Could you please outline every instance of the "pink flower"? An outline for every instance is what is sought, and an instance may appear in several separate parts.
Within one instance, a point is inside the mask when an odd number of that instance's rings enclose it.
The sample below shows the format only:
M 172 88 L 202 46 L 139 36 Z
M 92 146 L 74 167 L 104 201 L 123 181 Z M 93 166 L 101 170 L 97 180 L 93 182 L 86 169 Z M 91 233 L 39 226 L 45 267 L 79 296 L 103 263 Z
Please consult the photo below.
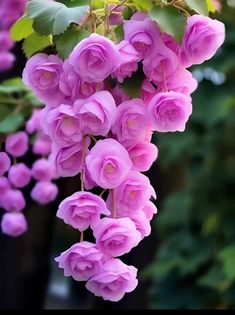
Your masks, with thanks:
M 68 60 L 65 60 L 63 66 L 63 73 L 61 74 L 59 88 L 60 86 L 60 89 L 66 96 L 68 98 L 73 102 L 80 98 L 81 99 L 86 98 L 90 96 L 97 91 L 102 89 L 104 84 L 102 83 L 104 82 L 96 83 L 90 83 L 86 82 L 80 78 L 80 76 L 75 72 L 74 67 L 70 64 Z
M 15 212 L 11 212 L 9 213 L 5 213 L 2 218 L 1 225 L 2 233 L 6 234 L 7 235 L 15 237 L 19 236 L 24 233 L 27 229 L 27 223 L 25 218 L 23 214 L 21 213 Z
M 115 123 L 112 128 L 112 132 L 117 138 L 119 142 L 126 146 L 130 146 L 135 144 L 140 141 L 144 140 L 149 121 L 146 109 L 142 100 L 138 99 L 133 99 L 120 104 L 117 108 L 117 118 Z
M 155 205 L 152 203 L 154 202 L 148 201 L 146 205 L 142 208 L 142 210 L 144 213 L 146 217 L 149 221 L 153 219 L 153 215 L 157 213 L 157 209 Z
M 0 176 L 0 208 L 1 206 L 1 199 L 2 197 L 10 187 L 10 185 L 8 179 L 6 177 Z
M 176 70 L 178 66 L 179 62 L 178 56 L 162 42 L 159 42 L 157 45 L 155 50 L 151 56 L 143 61 L 143 70 L 146 76 L 153 80 L 157 83 L 162 81 L 163 78 L 167 78 L 173 74 Z
M 22 131 L 20 131 L 18 132 L 7 136 L 5 145 L 6 147 L 6 151 L 12 155 L 12 156 L 19 157 L 23 156 L 27 151 L 28 149 L 28 137 L 26 133 Z
M 141 89 L 141 98 L 146 106 L 147 105 L 148 105 L 153 96 L 155 96 L 157 92 L 157 90 L 152 84 L 149 80 L 145 79 L 143 82 Z
M 5 52 L 0 52 L 0 72 L 9 70 L 10 69 L 11 69 L 15 60 L 15 56 L 11 53 L 7 51 L 3 51 Z
M 80 129 L 79 120 L 77 116 L 74 111 L 72 106 L 62 104 L 56 108 L 48 111 L 44 109 L 43 122 L 43 128 L 44 132 L 50 136 L 50 137 L 57 145 L 62 146 L 80 142 L 82 139 L 82 135 Z
M 117 187 L 125 178 L 131 169 L 132 165 L 131 161 L 129 157 L 128 153 L 124 147 L 114 139 L 107 139 L 103 140 L 99 140 L 91 150 L 86 158 L 86 162 L 87 168 L 92 178 L 98 186 L 102 187 L 106 189 L 111 189 Z
M 49 203 L 55 200 L 58 194 L 58 189 L 56 185 L 55 184 L 48 181 L 41 181 L 37 182 L 31 192 L 31 198 L 35 201 L 41 205 L 44 205 Z
M 74 110 L 79 120 L 81 131 L 86 135 L 100 135 L 105 136 L 109 131 L 111 127 L 114 123 L 116 118 L 116 105 L 113 97 L 110 92 L 106 91 L 100 91 L 95 93 L 87 99 L 83 100 L 77 100 L 74 104 Z
M 9 170 L 11 163 L 11 161 L 8 155 L 4 152 L 0 152 L 0 176 L 1 176 Z
M 138 281 L 136 278 L 137 274 L 137 270 L 135 267 L 126 265 L 118 259 L 111 258 L 103 264 L 102 269 L 99 273 L 95 275 L 87 282 L 86 287 L 87 289 L 97 296 L 101 297 L 105 300 L 109 300 L 115 302 L 121 300 L 125 294 L 132 291 L 137 287 Z
M 155 192 L 149 181 L 148 177 L 136 171 L 131 171 L 125 179 L 116 189 L 116 201 L 118 213 L 118 216 L 128 215 L 135 212 L 140 210 L 141 208 L 145 206 L 148 201 L 152 196 L 156 198 Z M 112 201 L 112 196 L 113 195 L 109 194 L 107 202 L 108 208 Z
M 137 211 L 139 212 L 133 213 L 130 216 L 130 218 L 135 225 L 137 230 L 141 235 L 141 240 L 145 237 L 149 236 L 151 232 L 151 227 L 150 222 L 147 218 L 145 214 L 141 211 Z
M 194 15 L 188 18 L 184 37 L 181 46 L 181 60 L 184 66 L 189 67 L 193 64 L 200 64 L 209 59 L 212 58 L 218 49 L 224 41 L 225 37 L 225 27 L 223 23 L 205 16 L 199 15 Z
M 101 219 L 99 223 L 93 227 L 93 232 L 96 239 L 96 243 L 98 248 L 103 252 L 110 256 L 117 257 L 129 252 L 133 247 L 137 246 L 140 241 L 140 233 L 136 230 L 135 225 L 130 219 L 126 217 L 127 218 L 120 218 L 116 219 L 110 218 L 105 218 Z
M 82 160 L 82 147 L 81 143 L 77 143 L 79 144 L 74 144 L 67 147 L 59 147 L 55 146 L 50 157 L 50 159 L 54 164 L 56 172 L 56 176 L 63 177 L 71 177 L 77 175 L 81 170 L 82 164 L 81 166 Z M 88 143 L 86 146 L 88 147 Z
M 30 89 L 34 91 L 38 98 L 49 106 L 53 107 L 57 106 L 62 103 L 63 95 L 59 88 L 59 84 L 60 76 L 62 72 L 63 68 L 62 69 L 63 62 L 58 56 L 54 55 L 48 55 L 41 53 L 39 53 L 30 58 L 26 64 L 25 68 L 23 72 L 23 81 Z
M 35 133 L 33 132 L 40 131 L 41 129 L 41 123 L 42 109 L 34 109 L 32 114 L 29 120 L 27 121 L 26 126 L 26 131 L 30 134 Z
M 122 23 L 124 18 L 122 13 L 125 8 L 125 6 L 115 5 L 117 4 L 113 4 L 109 5 L 109 12 L 110 10 L 109 19 L 109 25 L 118 25 Z
M 63 219 L 65 223 L 70 225 L 74 228 L 80 231 L 84 231 L 90 226 L 96 224 L 99 220 L 101 214 L 106 215 L 110 215 L 110 213 L 106 206 L 104 200 L 98 196 L 89 192 L 85 192 L 81 191 L 73 194 L 62 201 L 57 212 L 57 217 Z
M 162 39 L 166 47 L 167 47 L 177 54 L 178 56 L 180 46 L 176 41 L 174 37 L 169 34 L 165 33 L 162 33 Z
M 132 161 L 133 166 L 132 169 L 138 171 L 144 172 L 148 170 L 151 166 L 153 162 L 157 159 L 158 154 L 158 150 L 156 146 L 154 144 L 150 143 L 146 143 L 142 142 L 144 143 L 138 143 L 134 146 L 127 150 Z
M 73 245 L 69 249 L 62 253 L 61 253 L 59 257 L 55 258 L 56 261 L 59 262 L 59 268 L 64 269 L 64 276 L 67 277 L 72 276 L 73 279 L 77 281 L 86 281 L 90 279 L 90 278 L 98 273 L 104 254 L 97 249 L 95 244 L 87 242 L 81 242 Z
M 26 205 L 24 197 L 21 191 L 19 190 L 8 189 L 4 195 L 2 197 L 1 203 L 3 208 L 7 211 L 14 211 L 18 212 L 23 210 L 24 209 Z
M 162 132 L 166 132 L 185 131 L 185 125 L 188 119 L 192 112 L 191 98 L 181 93 L 171 91 L 166 93 L 162 92 L 153 97 L 148 107 L 149 112 L 149 116 L 152 122 L 153 128 L 155 131 Z
M 92 178 L 89 171 L 88 170 L 86 164 L 84 166 L 84 176 L 83 180 L 85 189 L 88 190 L 93 189 L 96 185 L 96 184 Z
M 195 91 L 198 85 L 197 81 L 194 79 L 191 72 L 182 67 L 179 67 L 175 72 L 164 81 L 158 83 L 158 90 L 157 88 L 158 93 L 160 92 L 164 92 L 167 91 L 165 90 L 178 92 L 187 95 L 189 95 Z
M 54 176 L 55 171 L 54 169 L 54 165 L 47 159 L 42 158 L 35 161 L 32 166 L 32 175 L 35 180 L 42 181 L 50 181 Z
M 69 58 L 69 62 L 73 65 L 75 71 L 79 74 L 82 79 L 87 82 L 102 82 L 106 78 L 119 66 L 120 62 L 120 56 L 116 46 L 109 39 L 94 33 L 87 38 L 81 41 L 74 49 Z
M 11 49 L 12 47 L 13 49 L 14 43 L 11 38 L 9 32 L 5 31 L 0 31 L 0 49 L 1 53 L 3 51 L 7 51 Z
M 51 149 L 52 145 L 51 141 L 48 135 L 44 134 L 43 132 L 39 132 L 37 135 L 36 139 L 33 145 L 33 153 L 36 154 L 46 156 L 50 154 L 51 153 Z
M 12 185 L 17 188 L 22 188 L 28 185 L 31 180 L 31 172 L 29 168 L 23 163 L 17 163 L 19 164 L 12 165 L 10 169 L 8 174 L 8 178 Z
M 121 63 L 119 67 L 112 73 L 113 77 L 116 77 L 119 82 L 122 83 L 126 77 L 131 77 L 132 73 L 133 72 L 137 71 L 138 67 L 138 61 L 140 60 L 138 51 L 137 51 L 128 41 L 124 40 L 117 45 L 121 58 Z
M 138 17 L 135 13 L 132 17 L 131 20 L 125 21 L 123 25 L 124 29 L 124 39 L 130 42 L 133 46 L 139 53 L 139 57 L 142 59 L 150 56 L 157 45 L 160 38 L 160 32 L 156 23 L 153 21 L 147 18 L 147 16 L 142 14 L 143 13 L 138 13 Z
M 111 91 L 111 93 L 114 99 L 117 106 L 121 104 L 121 103 L 125 101 L 130 100 L 130 97 L 127 95 L 125 93 L 121 87 L 122 86 L 116 85 Z

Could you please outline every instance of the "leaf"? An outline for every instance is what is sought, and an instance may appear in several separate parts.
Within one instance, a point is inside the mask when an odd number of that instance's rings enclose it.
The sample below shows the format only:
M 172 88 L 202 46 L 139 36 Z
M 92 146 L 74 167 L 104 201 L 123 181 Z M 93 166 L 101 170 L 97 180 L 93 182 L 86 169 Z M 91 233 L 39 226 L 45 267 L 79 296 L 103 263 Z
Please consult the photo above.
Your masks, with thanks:
M 144 78 L 140 69 L 138 71 L 133 73 L 131 77 L 132 78 L 126 78 L 123 83 L 123 88 L 125 93 L 129 96 L 133 98 L 137 98 L 140 96 L 141 88 Z
M 215 4 L 214 4 L 213 0 L 207 0 L 208 10 L 208 12 L 210 12 L 214 13 L 216 10 Z
M 79 23 L 81 19 L 86 13 L 88 9 L 88 5 L 84 5 L 84 1 L 79 5 L 75 7 L 68 7 L 61 3 L 48 1 L 49 0 L 33 0 L 28 3 L 27 8 L 27 13 L 28 17 L 34 19 L 33 26 L 35 31 L 41 34 L 46 35 L 52 34 L 54 35 L 58 35 L 62 33 L 69 27 L 71 23 Z
M 167 6 L 168 7 L 154 6 L 149 13 L 150 17 L 157 22 L 162 31 L 172 35 L 178 42 L 180 42 L 183 36 L 185 28 L 186 22 L 186 17 L 182 14 L 179 11 L 179 10 L 173 7 Z
M 185 2 L 190 9 L 200 14 L 204 15 L 208 15 L 208 5 L 207 0 L 185 0 Z
M 197 282 L 200 286 L 206 287 L 217 290 L 228 287 L 227 286 L 227 282 L 223 273 L 220 267 L 216 265 L 212 267 L 211 268 L 206 274 L 199 278 Z
M 15 22 L 10 31 L 10 34 L 13 40 L 15 41 L 19 41 L 26 38 L 34 32 L 33 27 L 33 20 L 30 19 L 25 15 L 23 16 Z
M 31 105 L 35 107 L 42 107 L 43 104 L 42 103 L 34 94 L 33 92 L 29 92 L 24 98 L 25 101 Z
M 124 37 L 124 33 L 123 24 L 121 24 L 117 26 L 114 30 L 116 36 L 119 41 L 123 40 Z
M 85 38 L 87 38 L 90 34 L 89 32 L 83 29 L 77 30 L 75 30 L 71 28 L 70 28 L 61 35 L 57 36 L 55 41 L 56 47 L 56 49 L 60 57 L 61 57 L 64 59 L 66 59 L 78 43 Z
M 139 10 L 149 11 L 152 7 L 153 6 L 152 1 L 153 0 L 132 0 L 132 4 L 133 2 Z
M 12 107 L 5 104 L 0 104 L 0 121 L 6 118 L 7 116 L 8 115 L 9 115 L 12 110 Z
M 13 112 L 0 122 L 0 133 L 2 133 L 6 134 L 11 133 L 16 131 L 22 126 L 24 122 L 24 118 L 22 114 L 18 112 Z
M 28 91 L 28 88 L 25 86 L 20 78 L 14 78 L 4 81 L 0 86 L 0 92 L 3 93 L 9 94 L 16 93 L 24 92 Z
M 235 280 L 235 267 L 234 269 L 235 263 L 235 245 L 231 245 L 226 247 L 220 252 L 218 256 L 223 265 L 223 270 L 229 281 L 230 280 Z
M 52 37 L 51 35 L 47 36 L 41 35 L 37 33 L 34 33 L 25 39 L 25 40 L 23 44 L 23 50 L 25 54 L 28 58 L 32 56 L 35 53 L 41 51 L 47 47 L 52 45 Z

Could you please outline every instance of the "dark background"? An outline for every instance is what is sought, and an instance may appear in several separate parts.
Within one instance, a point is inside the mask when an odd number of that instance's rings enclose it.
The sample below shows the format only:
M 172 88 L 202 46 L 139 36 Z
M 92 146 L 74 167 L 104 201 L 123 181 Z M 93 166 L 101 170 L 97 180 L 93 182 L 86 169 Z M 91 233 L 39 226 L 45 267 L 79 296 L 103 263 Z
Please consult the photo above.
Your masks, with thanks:
M 46 207 L 37 206 L 29 200 L 26 212 L 29 228 L 26 234 L 16 239 L 0 235 L 0 308 L 24 308 L 37 309 L 41 308 L 72 309 L 186 309 L 234 309 L 235 303 L 235 91 L 235 1 L 223 1 L 222 15 L 218 17 L 226 23 L 227 34 L 225 43 L 214 59 L 192 69 L 200 84 L 193 96 L 194 111 L 185 133 L 159 134 L 153 138 L 160 151 L 158 160 L 147 174 L 157 192 L 159 213 L 152 222 L 153 233 L 128 255 L 124 256 L 124 261 L 139 268 L 139 285 L 133 293 L 127 294 L 123 300 L 117 303 L 104 302 L 94 297 L 84 288 L 84 283 L 78 283 L 69 278 L 65 278 L 62 271 L 57 268 L 53 258 L 79 240 L 79 234 L 55 218 L 55 213 L 60 200 L 79 189 L 79 178 L 60 180 L 60 196 L 56 202 Z M 11 71 L 1 76 L 1 80 L 21 74 L 25 61 L 19 46 L 15 50 L 17 62 Z M 25 158 L 32 161 L 32 155 Z

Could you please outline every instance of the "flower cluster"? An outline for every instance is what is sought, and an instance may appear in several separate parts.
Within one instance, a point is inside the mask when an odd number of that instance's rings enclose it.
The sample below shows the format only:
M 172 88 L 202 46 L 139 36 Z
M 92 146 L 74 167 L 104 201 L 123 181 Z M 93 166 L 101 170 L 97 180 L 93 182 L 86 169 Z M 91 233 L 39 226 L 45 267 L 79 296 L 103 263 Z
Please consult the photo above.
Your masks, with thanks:
M 183 131 L 192 112 L 191 93 L 197 88 L 197 83 L 187 68 L 193 64 L 199 64 L 213 56 L 224 40 L 224 26 L 221 22 L 197 15 L 188 18 L 185 34 L 181 44 L 177 44 L 171 36 L 161 32 L 156 22 L 151 20 L 146 13 L 138 12 L 129 20 L 123 22 L 124 32 L 124 40 L 115 45 L 109 38 L 93 33 L 87 38 L 78 43 L 68 58 L 63 61 L 56 55 L 38 54 L 29 59 L 23 74 L 23 80 L 47 106 L 43 111 L 43 130 L 49 136 L 53 143 L 50 159 L 54 164 L 56 176 L 66 177 L 81 174 L 81 190 L 68 197 L 60 204 L 57 214 L 63 221 L 81 232 L 81 240 L 56 258 L 60 268 L 64 268 L 64 275 L 73 277 L 76 281 L 86 281 L 87 289 L 106 300 L 118 301 L 128 292 L 132 291 L 137 285 L 137 269 L 122 263 L 119 257 L 127 253 L 145 237 L 149 235 L 151 230 L 150 222 L 157 210 L 150 198 L 156 198 L 156 194 L 147 177 L 141 173 L 148 170 L 157 157 L 159 151 L 151 142 L 152 132 L 168 132 Z M 141 65 L 143 69 L 144 80 L 141 90 L 141 97 L 132 99 L 123 92 L 122 83 L 125 78 L 130 77 Z M 95 243 L 84 241 L 84 230 L 92 228 Z M 96 186 L 100 187 L 104 190 L 99 196 L 87 191 Z M 103 197 L 107 191 L 106 201 Z
M 16 20 L 23 14 L 25 6 L 27 0 L 1 0 L 0 7 L 0 72 L 8 70 L 12 67 L 14 60 L 15 62 L 15 56 L 9 51 L 13 48 L 14 44 L 10 36 L 9 30 Z
M 47 158 L 51 151 L 51 140 L 43 131 L 40 124 L 42 111 L 41 109 L 36 109 L 26 124 L 26 131 L 21 131 L 8 135 L 5 140 L 5 151 L 0 152 L 0 207 L 6 210 L 6 213 L 2 216 L 1 227 L 3 233 L 12 236 L 18 236 L 24 233 L 27 229 L 27 223 L 25 217 L 22 212 L 26 205 L 25 197 L 21 190 L 22 189 L 29 185 L 32 179 L 37 182 L 31 190 L 31 198 L 38 203 L 42 205 L 49 203 L 55 199 L 58 193 L 57 186 L 51 181 L 55 177 L 54 164 Z M 22 159 L 28 151 L 29 147 L 29 135 L 34 134 L 35 139 L 32 150 L 34 154 L 41 157 L 34 162 L 30 169 L 25 163 L 16 160 L 18 159 Z

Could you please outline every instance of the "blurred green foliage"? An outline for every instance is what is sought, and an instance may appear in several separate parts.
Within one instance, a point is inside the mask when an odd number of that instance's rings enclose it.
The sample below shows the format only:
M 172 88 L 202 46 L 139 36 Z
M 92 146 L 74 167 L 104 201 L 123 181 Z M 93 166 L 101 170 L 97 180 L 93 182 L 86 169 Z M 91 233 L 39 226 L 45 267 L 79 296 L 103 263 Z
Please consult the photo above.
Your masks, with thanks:
M 163 134 L 158 134 L 156 140 L 160 154 L 158 164 L 161 170 L 167 196 L 164 203 L 159 208 L 159 214 L 156 218 L 155 225 L 160 238 L 160 243 L 154 262 L 144 270 L 141 277 L 153 279 L 150 291 L 150 308 L 175 309 L 192 309 L 197 308 L 230 309 L 235 307 L 235 182 L 235 18 L 235 8 L 229 7 L 224 0 L 222 13 L 218 18 L 226 23 L 227 36 L 226 41 L 222 48 L 212 60 L 199 67 L 193 69 L 202 80 L 197 91 L 193 96 L 194 111 L 185 133 Z M 172 192 L 167 191 L 168 186 L 172 188 Z M 173 172 L 177 169 L 177 177 Z

